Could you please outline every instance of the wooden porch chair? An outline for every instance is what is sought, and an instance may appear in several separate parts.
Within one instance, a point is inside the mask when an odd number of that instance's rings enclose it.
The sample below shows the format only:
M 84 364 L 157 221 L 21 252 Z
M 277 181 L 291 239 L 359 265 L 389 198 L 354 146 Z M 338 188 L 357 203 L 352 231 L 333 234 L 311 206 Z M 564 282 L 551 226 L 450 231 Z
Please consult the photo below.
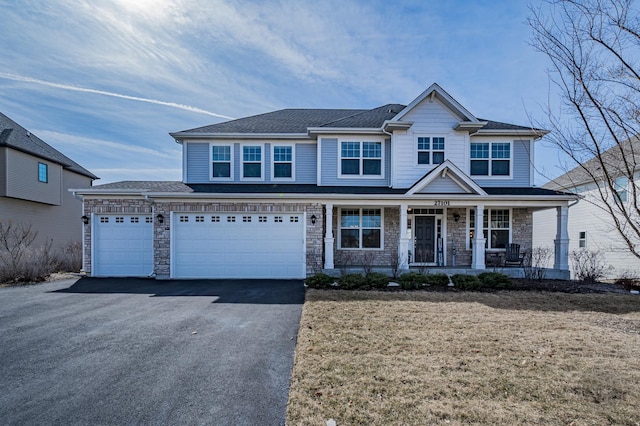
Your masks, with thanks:
M 520 244 L 513 243 L 509 243 L 506 248 L 506 250 L 504 262 L 505 266 L 518 266 L 522 267 L 525 257 L 525 252 L 520 253 Z

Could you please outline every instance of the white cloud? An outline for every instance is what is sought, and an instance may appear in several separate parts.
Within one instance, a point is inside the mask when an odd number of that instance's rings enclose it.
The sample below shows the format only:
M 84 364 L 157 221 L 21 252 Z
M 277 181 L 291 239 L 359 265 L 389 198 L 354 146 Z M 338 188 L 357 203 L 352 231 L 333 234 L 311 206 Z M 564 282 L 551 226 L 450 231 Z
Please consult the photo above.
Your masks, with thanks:
M 73 85 L 50 82 L 37 79 L 26 76 L 4 73 L 0 72 L 0 78 L 16 81 L 32 83 L 61 89 L 102 95 L 129 100 L 143 102 L 175 108 L 226 119 L 234 119 L 232 117 L 204 110 L 196 107 L 170 102 L 153 99 L 145 98 L 100 90 L 75 86 Z

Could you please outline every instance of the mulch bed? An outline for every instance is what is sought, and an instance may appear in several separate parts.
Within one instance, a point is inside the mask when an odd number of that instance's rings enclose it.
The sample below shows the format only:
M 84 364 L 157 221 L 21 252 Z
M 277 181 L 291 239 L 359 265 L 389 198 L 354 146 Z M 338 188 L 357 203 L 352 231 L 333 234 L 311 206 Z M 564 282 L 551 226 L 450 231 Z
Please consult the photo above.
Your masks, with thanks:
M 630 293 L 624 287 L 618 284 L 610 283 L 597 283 L 589 284 L 577 281 L 555 280 L 542 280 L 512 279 L 513 286 L 508 290 L 535 291 L 543 291 L 554 292 L 587 294 L 592 293 Z

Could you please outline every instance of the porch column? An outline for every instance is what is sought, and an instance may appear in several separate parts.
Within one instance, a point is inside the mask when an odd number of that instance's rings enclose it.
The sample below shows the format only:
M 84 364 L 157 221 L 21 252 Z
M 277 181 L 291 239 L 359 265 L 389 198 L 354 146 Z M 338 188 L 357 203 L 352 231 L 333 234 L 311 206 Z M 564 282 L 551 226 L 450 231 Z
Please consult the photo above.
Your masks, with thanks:
M 325 258 L 324 269 L 334 269 L 334 239 L 332 230 L 333 216 L 333 204 L 327 203 L 325 206 L 325 227 L 324 250 Z
M 557 231 L 556 238 L 554 241 L 555 250 L 554 255 L 554 269 L 565 270 L 569 270 L 569 246 L 568 223 L 568 205 L 566 204 L 556 208 L 557 212 Z
M 485 240 L 483 230 L 483 225 L 484 205 L 477 205 L 475 209 L 474 237 L 472 241 L 472 269 L 476 269 L 485 270 Z
M 400 221 L 398 253 L 398 264 L 399 270 L 408 270 L 409 267 L 408 258 L 409 238 L 407 237 L 408 221 L 407 216 L 407 212 L 408 208 L 406 204 L 402 204 L 400 207 Z

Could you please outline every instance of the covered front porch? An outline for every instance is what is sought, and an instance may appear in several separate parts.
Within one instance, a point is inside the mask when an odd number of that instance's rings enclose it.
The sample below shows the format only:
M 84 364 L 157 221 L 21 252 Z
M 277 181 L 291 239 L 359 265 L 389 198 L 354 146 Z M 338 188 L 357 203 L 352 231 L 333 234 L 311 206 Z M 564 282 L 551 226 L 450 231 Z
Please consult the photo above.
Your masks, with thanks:
M 568 200 L 512 200 L 508 203 L 495 200 L 471 201 L 452 196 L 438 199 L 420 200 L 396 204 L 381 200 L 356 201 L 322 204 L 324 213 L 322 263 L 325 272 L 369 269 L 388 272 L 416 270 L 451 273 L 479 273 L 488 269 L 503 272 L 511 276 L 524 276 L 524 269 L 518 265 L 506 267 L 495 259 L 503 258 L 508 244 L 517 243 L 523 253 L 532 251 L 532 214 L 535 210 L 553 208 L 557 211 L 556 236 L 553 249 L 553 263 L 545 276 L 563 278 L 568 275 Z

